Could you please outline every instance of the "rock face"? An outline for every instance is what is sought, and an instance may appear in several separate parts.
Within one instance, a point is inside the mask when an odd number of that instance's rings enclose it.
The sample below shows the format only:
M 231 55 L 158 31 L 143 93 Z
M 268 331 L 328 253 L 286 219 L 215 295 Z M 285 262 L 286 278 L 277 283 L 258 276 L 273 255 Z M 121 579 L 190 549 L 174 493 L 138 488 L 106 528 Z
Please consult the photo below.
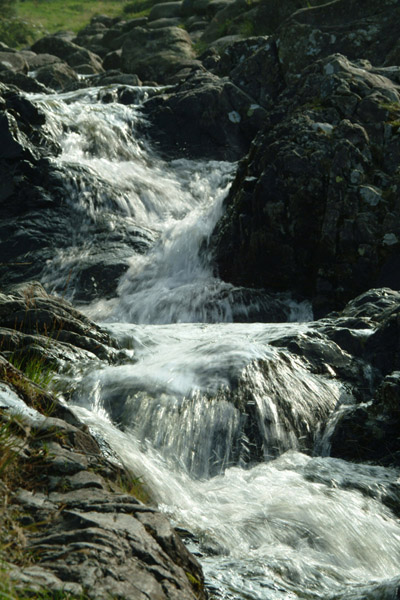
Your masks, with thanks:
M 226 212 L 217 225 L 212 243 L 219 272 L 226 280 L 243 285 L 276 289 L 291 289 L 312 298 L 317 315 L 338 306 L 372 285 L 398 286 L 397 267 L 400 232 L 397 228 L 398 216 L 398 167 L 400 155 L 400 139 L 397 133 L 400 108 L 397 68 L 375 68 L 365 62 L 356 64 L 339 54 L 315 62 L 304 71 L 300 80 L 286 89 L 276 101 L 275 109 L 269 113 L 265 127 L 257 136 L 248 155 L 242 162 L 226 203 Z
M 396 23 L 400 15 L 400 7 L 397 0 L 384 0 L 378 4 L 370 0 L 350 0 L 336 0 L 328 3 L 303 9 L 293 14 L 289 20 L 283 23 L 278 32 L 280 62 L 288 80 L 294 77 L 315 60 L 337 52 L 344 54 L 351 60 L 362 58 L 371 61 L 374 65 L 390 66 L 399 64 L 399 42 L 396 30 Z
M 40 285 L 34 282 L 0 295 L 0 330 L 2 342 L 0 353 L 0 420 L 2 431 L 0 440 L 2 463 L 0 494 L 5 507 L 0 516 L 2 546 L 7 544 L 6 566 L 13 588 L 35 595 L 43 591 L 54 594 L 67 593 L 87 599 L 102 600 L 112 597 L 167 600 L 205 598 L 201 568 L 187 550 L 165 517 L 140 500 L 149 501 L 148 491 L 121 465 L 104 458 L 97 442 L 68 407 L 27 377 L 7 359 L 19 364 L 26 373 L 30 372 L 29 365 L 34 365 L 36 376 L 50 367 L 54 373 L 62 371 L 68 361 L 84 363 L 98 359 L 117 361 L 124 359 L 113 340 L 101 329 L 60 298 L 48 296 Z M 24 546 L 24 556 L 29 558 L 21 569 L 21 558 L 14 564 L 13 558 L 22 542 Z M 23 541 L 15 539 L 15 532 L 22 525 Z
M 265 113 L 261 106 L 254 103 L 251 98 L 232 83 L 209 73 L 196 73 L 190 77 L 175 91 L 157 96 L 145 104 L 144 111 L 151 124 L 147 131 L 167 155 L 228 160 L 235 160 L 243 155 L 261 124 Z

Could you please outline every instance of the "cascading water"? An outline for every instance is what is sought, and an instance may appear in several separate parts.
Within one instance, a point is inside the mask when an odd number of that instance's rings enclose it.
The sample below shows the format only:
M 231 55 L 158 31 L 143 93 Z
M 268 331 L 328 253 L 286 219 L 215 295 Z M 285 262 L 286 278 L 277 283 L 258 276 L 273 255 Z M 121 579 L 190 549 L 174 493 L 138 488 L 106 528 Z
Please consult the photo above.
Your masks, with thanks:
M 146 254 L 133 252 L 115 298 L 99 298 L 83 308 L 91 317 L 101 321 L 133 357 L 123 365 L 92 370 L 74 382 L 72 401 L 77 413 L 148 486 L 156 503 L 187 533 L 187 542 L 202 562 L 211 596 L 223 600 L 254 600 L 310 598 L 395 599 L 400 559 L 400 524 L 383 500 L 397 482 L 397 474 L 387 469 L 349 465 L 344 461 L 306 456 L 321 445 L 322 430 L 337 407 L 350 399 L 340 382 L 310 373 L 302 361 L 270 344 L 281 336 L 308 331 L 308 323 L 254 324 L 231 323 L 238 314 L 246 317 L 250 304 L 261 301 L 216 279 L 204 259 L 199 258 L 199 247 L 212 230 L 235 166 L 225 163 L 179 160 L 166 163 L 132 134 L 140 115 L 139 107 L 101 102 L 102 90 L 96 88 L 60 96 L 34 97 L 46 112 L 49 130 L 61 139 L 63 152 L 54 162 L 64 171 L 68 202 L 77 222 L 69 247 L 60 249 L 44 270 L 42 278 L 49 288 L 63 290 L 67 278 L 73 290 L 83 259 L 100 251 L 95 236 L 98 222 L 111 233 L 130 224 L 133 234 L 146 241 Z M 299 320 L 310 318 L 305 306 L 286 303 L 287 315 Z M 149 91 L 131 89 L 132 96 L 142 100 Z

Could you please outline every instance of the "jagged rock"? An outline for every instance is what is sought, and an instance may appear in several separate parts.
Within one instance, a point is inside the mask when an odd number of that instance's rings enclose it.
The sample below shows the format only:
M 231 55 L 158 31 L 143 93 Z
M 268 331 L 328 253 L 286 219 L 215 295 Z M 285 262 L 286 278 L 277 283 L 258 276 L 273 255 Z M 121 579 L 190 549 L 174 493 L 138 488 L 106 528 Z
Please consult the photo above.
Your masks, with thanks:
M 389 464 L 400 465 L 400 447 L 398 435 L 400 424 L 400 371 L 395 371 L 387 375 L 378 389 L 371 403 L 350 408 L 342 414 L 337 423 L 331 438 L 331 455 L 341 458 L 358 462 L 367 461 L 378 462 L 382 464 Z
M 197 66 L 190 38 L 187 32 L 178 27 L 168 27 L 157 29 L 146 29 L 137 26 L 133 31 L 129 32 L 122 46 L 122 54 L 121 58 L 122 68 L 125 72 L 137 74 L 141 80 L 146 81 L 152 80 L 161 83 L 166 83 L 179 71 L 186 67 L 192 68 Z
M 218 57 L 215 66 L 211 70 L 220 76 L 228 76 L 233 83 L 247 94 L 257 103 L 263 107 L 272 109 L 277 97 L 284 88 L 285 84 L 279 63 L 277 51 L 274 41 L 269 37 L 253 37 L 228 45 Z
M 3 289 L 0 295 L 0 325 L 3 340 L 2 351 L 5 356 L 10 355 L 25 362 L 35 357 L 46 364 L 51 364 L 54 368 L 57 364 L 62 366 L 67 361 L 71 362 L 91 359 L 98 357 L 107 360 L 114 360 L 117 356 L 115 342 L 99 327 L 61 298 L 48 295 L 40 284 L 36 282 L 32 282 Z
M 11 113 L 4 113 L 0 115 L 0 136 L 2 140 L 2 143 L 0 151 L 0 159 L 31 159 L 35 155 L 35 151 L 23 133 L 18 128 L 17 122 Z
M 168 155 L 200 158 L 210 158 L 226 160 L 234 160 L 242 156 L 249 146 L 264 117 L 264 111 L 260 106 L 253 104 L 252 99 L 230 82 L 208 73 L 195 73 L 175 90 L 153 98 L 145 104 L 144 111 L 151 124 L 147 132 L 160 144 L 161 149 Z
M 389 77 L 390 71 L 383 69 L 374 70 L 368 63 L 353 64 L 340 54 L 316 62 L 305 70 L 300 80 L 280 95 L 263 131 L 256 138 L 249 154 L 241 164 L 226 203 L 226 211 L 216 228 L 212 242 L 219 271 L 223 278 L 235 284 L 283 290 L 289 289 L 313 298 L 317 315 L 340 306 L 364 290 L 377 285 L 396 286 L 399 239 L 397 193 L 400 140 L 397 134 L 397 117 L 400 113 L 399 88 Z

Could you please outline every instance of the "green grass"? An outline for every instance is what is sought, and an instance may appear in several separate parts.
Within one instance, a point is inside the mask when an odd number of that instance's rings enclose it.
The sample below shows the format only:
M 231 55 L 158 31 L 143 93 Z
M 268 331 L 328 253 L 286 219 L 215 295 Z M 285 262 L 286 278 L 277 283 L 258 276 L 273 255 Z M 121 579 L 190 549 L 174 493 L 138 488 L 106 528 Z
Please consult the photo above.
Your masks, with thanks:
M 23 47 L 44 36 L 62 30 L 67 30 L 76 33 L 88 25 L 93 16 L 104 15 L 126 19 L 147 16 L 151 9 L 159 0 L 65 0 L 20 0 L 15 6 L 15 15 L 7 14 L 0 10 L 0 40 L 11 47 Z
M 118 17 L 131 18 L 148 13 L 151 7 L 157 1 L 142 0 L 123 2 L 115 0 L 24 0 L 18 4 L 18 17 L 22 19 L 43 32 L 54 33 L 60 30 L 69 30 L 76 32 L 86 26 L 95 15 L 106 15 L 110 17 Z
M 45 356 L 35 355 L 27 355 L 16 353 L 9 357 L 9 362 L 15 366 L 18 369 L 23 372 L 26 377 L 46 391 L 50 388 L 55 376 L 55 370 L 51 364 L 47 363 Z
M 25 0 L 19 3 L 18 10 L 18 16 L 44 32 L 53 33 L 59 30 L 70 30 L 75 32 L 87 25 L 92 17 L 96 15 L 105 14 L 112 17 L 117 16 L 122 14 L 123 3 L 113 0 L 90 0 L 86 1 L 68 0 Z

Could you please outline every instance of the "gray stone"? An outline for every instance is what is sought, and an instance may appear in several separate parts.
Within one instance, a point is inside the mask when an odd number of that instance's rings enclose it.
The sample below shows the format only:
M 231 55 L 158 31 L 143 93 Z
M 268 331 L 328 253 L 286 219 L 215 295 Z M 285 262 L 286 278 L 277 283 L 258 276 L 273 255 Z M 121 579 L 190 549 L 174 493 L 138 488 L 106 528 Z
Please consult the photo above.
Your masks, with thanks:
M 158 29 L 147 30 L 143 28 L 136 28 L 126 39 L 122 47 L 122 69 L 127 72 L 137 74 L 141 80 L 146 81 L 152 80 L 161 83 L 166 83 L 170 77 L 186 66 L 193 64 L 194 54 L 190 38 L 187 32 L 177 27 L 167 27 Z
M 16 52 L 10 52 L 0 51 L 0 70 L 10 70 L 14 72 L 18 72 L 27 73 L 28 69 L 28 66 L 24 56 Z
M 175 1 L 173 2 L 164 2 L 159 4 L 155 4 L 152 8 L 149 15 L 149 21 L 154 21 L 159 19 L 179 17 L 181 15 L 182 7 L 182 1 Z

